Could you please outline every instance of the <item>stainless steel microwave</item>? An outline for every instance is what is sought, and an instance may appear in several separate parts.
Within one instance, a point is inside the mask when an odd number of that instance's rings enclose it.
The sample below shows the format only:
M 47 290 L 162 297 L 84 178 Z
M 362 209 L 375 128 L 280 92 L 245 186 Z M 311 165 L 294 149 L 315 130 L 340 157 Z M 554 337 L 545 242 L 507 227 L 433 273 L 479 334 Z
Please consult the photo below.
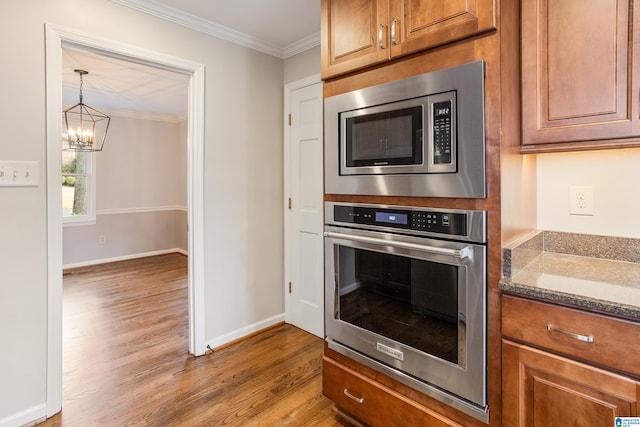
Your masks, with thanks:
M 486 198 L 484 112 L 484 62 L 477 61 L 331 97 L 325 98 L 325 192 L 332 194 L 351 194 L 431 197 Z

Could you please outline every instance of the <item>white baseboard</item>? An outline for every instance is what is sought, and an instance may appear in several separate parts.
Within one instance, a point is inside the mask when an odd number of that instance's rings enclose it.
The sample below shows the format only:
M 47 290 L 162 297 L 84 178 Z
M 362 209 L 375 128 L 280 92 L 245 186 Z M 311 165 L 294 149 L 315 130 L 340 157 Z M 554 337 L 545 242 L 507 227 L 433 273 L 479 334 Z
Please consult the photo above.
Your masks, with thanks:
M 85 261 L 77 263 L 65 264 L 63 266 L 63 270 L 68 269 L 88 266 L 133 259 L 153 256 L 166 254 L 171 253 L 179 253 L 188 256 L 188 251 L 180 248 L 173 248 L 171 249 L 133 254 L 122 256 L 110 258 L 97 259 L 93 260 Z
M 208 341 L 204 345 L 214 349 L 242 338 L 256 332 L 266 329 L 277 324 L 285 321 L 285 314 L 284 313 L 274 316 L 236 330 Z
M 361 287 L 360 283 L 358 281 L 354 281 L 354 282 L 346 286 L 340 288 L 339 291 L 339 296 L 343 296 L 355 291 Z
M 0 419 L 0 427 L 12 427 L 31 426 L 46 419 L 46 403 L 42 403 L 42 404 L 26 409 L 20 412 L 4 418 Z

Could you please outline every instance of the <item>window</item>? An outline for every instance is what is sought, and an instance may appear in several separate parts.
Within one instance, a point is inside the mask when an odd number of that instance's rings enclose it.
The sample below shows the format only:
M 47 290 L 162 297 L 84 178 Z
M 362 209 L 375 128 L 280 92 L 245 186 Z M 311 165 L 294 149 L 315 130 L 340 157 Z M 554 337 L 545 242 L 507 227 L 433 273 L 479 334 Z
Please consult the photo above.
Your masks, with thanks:
M 80 152 L 62 151 L 62 169 L 61 173 L 62 189 L 62 215 L 64 224 L 78 224 L 95 223 L 95 177 L 93 170 L 94 154 L 91 152 Z

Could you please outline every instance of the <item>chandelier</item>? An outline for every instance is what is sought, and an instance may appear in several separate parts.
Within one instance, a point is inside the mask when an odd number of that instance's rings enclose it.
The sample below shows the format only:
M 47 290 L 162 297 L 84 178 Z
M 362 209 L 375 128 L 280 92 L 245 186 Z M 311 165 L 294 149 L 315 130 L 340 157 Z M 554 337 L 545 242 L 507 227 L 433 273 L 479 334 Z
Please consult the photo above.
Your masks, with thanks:
M 63 111 L 65 127 L 65 134 L 63 134 L 63 151 L 102 151 L 111 118 L 105 114 L 83 103 L 83 76 L 88 75 L 87 71 L 79 69 L 74 70 L 80 77 L 79 103 L 70 108 Z

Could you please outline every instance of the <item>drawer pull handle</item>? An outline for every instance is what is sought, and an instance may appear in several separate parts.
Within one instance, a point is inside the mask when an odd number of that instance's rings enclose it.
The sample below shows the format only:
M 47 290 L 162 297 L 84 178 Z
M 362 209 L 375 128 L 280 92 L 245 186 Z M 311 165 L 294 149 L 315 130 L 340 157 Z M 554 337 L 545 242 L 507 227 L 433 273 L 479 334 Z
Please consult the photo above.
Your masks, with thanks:
M 346 388 L 343 391 L 344 395 L 357 402 L 358 403 L 363 404 L 364 402 L 364 398 L 362 397 L 358 397 L 354 395 Z
M 550 324 L 547 325 L 547 331 L 562 334 L 580 341 L 590 343 L 594 342 L 594 337 L 591 335 L 584 335 L 578 334 L 560 329 L 555 328 Z

